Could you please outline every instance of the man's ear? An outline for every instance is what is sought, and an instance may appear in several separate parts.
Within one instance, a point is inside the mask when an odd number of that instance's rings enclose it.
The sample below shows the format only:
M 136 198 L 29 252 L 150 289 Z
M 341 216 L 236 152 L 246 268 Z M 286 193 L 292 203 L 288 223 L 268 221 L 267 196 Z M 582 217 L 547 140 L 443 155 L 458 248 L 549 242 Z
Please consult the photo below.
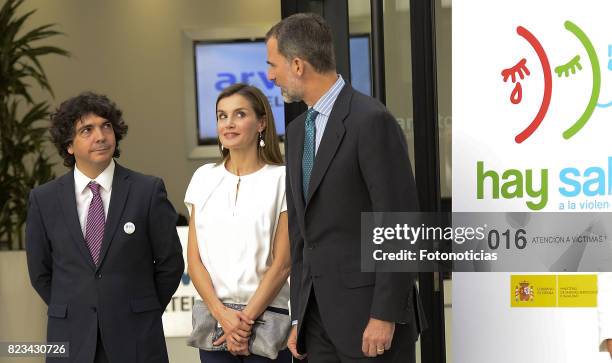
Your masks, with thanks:
M 74 155 L 74 153 L 73 149 L 72 144 L 71 144 L 67 146 L 67 151 L 70 155 Z
M 296 75 L 301 76 L 302 76 L 304 72 L 305 62 L 300 58 L 297 57 L 292 60 L 291 65 L 292 70 Z

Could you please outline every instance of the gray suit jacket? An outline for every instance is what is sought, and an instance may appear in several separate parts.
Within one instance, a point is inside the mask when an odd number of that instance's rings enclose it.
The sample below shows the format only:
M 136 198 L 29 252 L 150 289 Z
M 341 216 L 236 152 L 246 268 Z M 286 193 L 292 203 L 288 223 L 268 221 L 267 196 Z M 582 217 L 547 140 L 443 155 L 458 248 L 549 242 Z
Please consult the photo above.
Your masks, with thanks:
M 420 302 L 414 285 L 416 273 L 360 273 L 360 234 L 361 212 L 374 211 L 418 211 L 418 205 L 415 182 L 410 164 L 405 138 L 395 119 L 381 103 L 354 90 L 347 84 L 340 92 L 327 123 L 316 157 L 309 186 L 310 192 L 307 201 L 302 198 L 302 170 L 301 165 L 303 150 L 305 113 L 288 124 L 286 135 L 287 183 L 286 187 L 292 259 L 291 286 L 292 319 L 298 320 L 298 351 L 305 352 L 302 329 L 310 292 L 314 290 L 324 326 L 334 344 L 343 354 L 354 357 L 363 357 L 361 350 L 362 334 L 370 317 L 409 325 L 415 340 L 424 323 Z

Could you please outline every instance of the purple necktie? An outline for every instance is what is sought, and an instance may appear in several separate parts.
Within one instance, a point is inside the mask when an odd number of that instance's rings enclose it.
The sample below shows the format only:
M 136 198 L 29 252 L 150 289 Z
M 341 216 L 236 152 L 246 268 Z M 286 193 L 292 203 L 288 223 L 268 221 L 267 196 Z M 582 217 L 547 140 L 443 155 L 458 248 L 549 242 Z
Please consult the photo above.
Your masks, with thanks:
M 100 251 L 104 233 L 105 217 L 104 208 L 100 194 L 100 185 L 93 181 L 91 181 L 87 186 L 89 187 L 93 195 L 89 208 L 87 217 L 85 238 L 93 260 L 95 265 L 98 265 L 100 255 Z

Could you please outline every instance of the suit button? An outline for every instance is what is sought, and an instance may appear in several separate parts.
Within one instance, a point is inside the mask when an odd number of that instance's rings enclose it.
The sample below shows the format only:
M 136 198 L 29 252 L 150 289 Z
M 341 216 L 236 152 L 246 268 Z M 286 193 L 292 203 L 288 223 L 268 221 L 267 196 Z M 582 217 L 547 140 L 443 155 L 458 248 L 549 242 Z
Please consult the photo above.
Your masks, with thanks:
M 94 312 L 98 311 L 97 310 L 97 308 L 95 307 L 91 307 L 91 310 Z
M 99 273 L 95 275 L 96 280 L 97 279 L 101 279 L 102 278 L 102 274 L 100 273 Z

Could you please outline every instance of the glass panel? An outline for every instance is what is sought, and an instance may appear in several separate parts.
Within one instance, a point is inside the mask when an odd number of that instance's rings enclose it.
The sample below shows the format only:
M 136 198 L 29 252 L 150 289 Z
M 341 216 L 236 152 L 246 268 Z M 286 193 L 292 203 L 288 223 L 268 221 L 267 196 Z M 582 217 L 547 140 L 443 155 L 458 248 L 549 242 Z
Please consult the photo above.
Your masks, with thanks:
M 438 113 L 439 137 L 440 172 L 440 181 L 441 195 L 443 199 L 443 205 L 451 201 L 452 183 L 451 175 L 452 165 L 452 51 L 452 0 L 436 0 L 435 18 L 436 32 L 436 42 Z M 444 302 L 446 359 L 447 363 L 452 363 L 452 296 L 451 292 L 452 286 L 451 274 L 449 272 L 444 281 Z
M 414 142 L 412 114 L 412 91 L 410 21 L 409 8 L 409 0 L 385 0 L 383 4 L 385 43 L 385 75 L 387 107 L 396 118 L 407 138 L 411 163 L 414 172 Z M 369 0 L 350 0 L 349 5 L 349 31 L 352 39 L 351 46 L 355 45 L 355 38 L 371 33 L 371 16 Z M 355 58 L 351 57 L 351 63 L 352 73 L 354 68 Z M 356 76 L 351 74 L 354 82 Z
M 372 77 L 371 42 L 370 35 L 371 31 L 370 12 L 370 4 L 369 0 L 354 0 L 348 2 L 349 16 L 349 22 L 351 79 L 351 83 L 354 88 L 367 95 L 372 95 Z
M 452 0 L 436 0 L 436 31 L 437 77 L 438 111 L 439 133 L 440 177 L 441 194 L 442 198 L 451 198 L 451 191 L 452 183 L 451 179 L 452 159 L 452 101 L 451 97 L 452 81 L 452 55 L 451 57 L 452 43 L 451 29 L 452 21 Z
M 386 90 L 387 107 L 395 117 L 406 135 L 412 167 L 414 173 L 414 143 L 412 89 L 411 38 L 410 23 L 409 0 L 393 0 L 384 2 L 385 60 Z

